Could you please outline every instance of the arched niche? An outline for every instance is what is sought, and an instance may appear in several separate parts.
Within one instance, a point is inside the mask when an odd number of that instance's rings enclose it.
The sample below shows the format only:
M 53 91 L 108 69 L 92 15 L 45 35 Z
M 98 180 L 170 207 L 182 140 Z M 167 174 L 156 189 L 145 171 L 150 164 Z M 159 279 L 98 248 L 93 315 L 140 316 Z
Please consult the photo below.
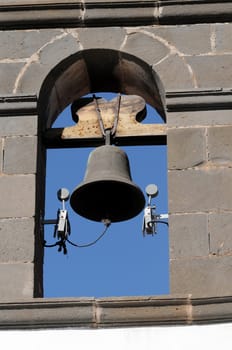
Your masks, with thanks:
M 144 98 L 146 102 L 156 109 L 165 122 L 166 121 L 165 110 L 165 98 L 164 89 L 158 76 L 151 66 L 144 61 L 132 55 L 115 50 L 103 49 L 87 49 L 79 52 L 66 58 L 53 68 L 47 76 L 42 85 L 39 96 L 38 106 L 38 110 L 43 129 L 50 128 L 57 116 L 62 112 L 64 108 L 75 100 L 88 93 L 95 92 L 120 92 L 124 94 L 138 95 Z

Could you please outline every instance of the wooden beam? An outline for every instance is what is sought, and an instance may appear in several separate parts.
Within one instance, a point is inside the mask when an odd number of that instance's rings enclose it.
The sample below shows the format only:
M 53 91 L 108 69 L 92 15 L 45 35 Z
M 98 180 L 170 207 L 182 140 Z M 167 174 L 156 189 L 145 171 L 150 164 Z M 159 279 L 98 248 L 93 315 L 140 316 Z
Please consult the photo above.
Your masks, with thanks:
M 141 122 L 146 116 L 146 104 L 143 98 L 139 96 L 128 95 L 126 96 L 119 96 L 109 101 L 102 98 L 98 99 L 90 98 L 83 98 L 75 102 L 72 106 L 72 115 L 73 119 L 76 123 L 76 125 L 59 129 L 50 129 L 45 132 L 44 140 L 47 147 L 80 147 L 95 146 L 104 144 L 104 136 L 105 130 L 116 130 L 112 137 L 112 143 L 120 145 L 137 145 L 166 144 L 166 124 L 141 124 Z
M 113 143 L 120 146 L 151 145 L 166 145 L 166 125 L 162 124 L 145 124 L 142 135 L 141 133 L 130 135 L 127 134 L 127 132 L 119 134 L 117 133 L 114 139 L 113 138 Z M 95 137 L 91 137 L 87 138 L 83 136 L 81 137 L 63 138 L 63 128 L 52 128 L 45 131 L 43 139 L 44 143 L 47 148 L 65 148 L 88 147 L 94 147 L 99 146 L 104 144 L 104 138 L 100 135 Z

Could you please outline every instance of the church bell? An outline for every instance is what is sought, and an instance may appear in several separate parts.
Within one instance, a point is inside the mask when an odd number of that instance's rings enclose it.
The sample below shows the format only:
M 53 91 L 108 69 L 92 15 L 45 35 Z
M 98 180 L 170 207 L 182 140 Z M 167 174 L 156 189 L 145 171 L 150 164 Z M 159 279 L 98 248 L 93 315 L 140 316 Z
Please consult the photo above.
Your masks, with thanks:
M 95 149 L 90 153 L 87 165 L 85 176 L 83 182 L 79 184 L 73 192 L 70 199 L 70 203 L 73 210 L 80 215 L 88 219 L 95 221 L 101 221 L 108 220 L 111 222 L 118 222 L 130 219 L 139 214 L 144 207 L 145 203 L 145 199 L 143 193 L 137 185 L 132 182 L 128 157 L 125 152 L 116 146 L 108 145 L 104 145 Z

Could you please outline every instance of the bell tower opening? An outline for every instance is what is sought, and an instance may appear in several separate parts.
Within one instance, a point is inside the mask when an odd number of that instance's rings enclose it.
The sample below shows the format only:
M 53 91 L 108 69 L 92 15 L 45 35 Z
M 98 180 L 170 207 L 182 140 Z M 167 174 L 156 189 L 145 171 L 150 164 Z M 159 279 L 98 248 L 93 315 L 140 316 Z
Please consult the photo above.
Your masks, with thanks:
M 125 110 L 123 116 L 128 114 L 128 107 L 125 103 L 127 97 L 132 99 L 129 104 L 133 106 L 129 113 L 136 116 L 135 126 L 130 131 L 122 124 L 117 125 L 119 131 L 113 141 L 115 147 L 122 149 L 128 156 L 133 180 L 144 194 L 146 200 L 145 188 L 150 183 L 156 183 L 160 194 L 155 201 L 159 213 L 167 213 L 167 170 L 165 121 L 161 83 L 149 66 L 135 57 L 109 50 L 87 50 L 103 58 L 112 80 L 105 74 L 102 79 L 98 73 L 99 60 L 95 63 L 86 52 L 77 57 L 75 62 L 62 62 L 60 67 L 55 67 L 52 76 L 48 76 L 41 90 L 40 101 L 45 100 L 46 104 L 40 105 L 42 119 L 41 126 L 47 153 L 46 200 L 45 217 L 54 217 L 54 213 L 59 205 L 56 196 L 57 189 L 65 186 L 72 192 L 78 183 L 82 183 L 89 154 L 106 142 L 102 136 L 86 137 L 93 128 L 92 121 L 86 120 L 83 110 L 86 106 L 78 105 L 83 113 L 77 112 L 77 119 L 74 115 L 76 103 L 84 98 L 92 98 L 94 93 L 101 103 L 102 97 L 110 103 L 120 92 Z M 88 246 L 88 242 L 98 242 L 85 249 L 77 249 L 74 244 L 68 247 L 68 255 L 57 254 L 57 247 L 50 249 L 45 248 L 44 281 L 44 296 L 49 297 L 74 296 L 92 296 L 96 297 L 169 294 L 169 284 L 168 231 L 167 226 L 160 225 L 156 234 L 142 237 L 143 211 L 132 219 L 113 223 L 106 234 L 98 241 L 102 228 L 102 222 L 93 222 L 76 214 L 68 201 L 67 207 L 71 224 L 71 240 L 81 246 Z M 68 78 L 71 68 L 77 73 L 74 79 L 78 85 L 79 92 L 71 86 Z M 88 79 L 82 79 L 77 61 L 83 66 L 83 59 L 86 66 Z M 52 227 L 45 227 L 45 240 L 49 243 L 52 238 Z M 140 107 L 142 99 L 145 106 L 136 114 L 134 110 L 137 103 Z M 145 126 L 141 136 L 137 132 L 137 124 Z M 91 100 L 87 105 L 87 114 L 92 110 Z M 151 125 L 155 125 L 155 133 L 148 131 Z M 57 76 L 55 84 L 51 85 L 51 77 Z M 85 136 L 80 138 L 82 125 Z M 126 133 L 120 132 L 120 125 Z M 91 208 L 94 212 L 94 200 Z M 96 212 L 99 205 L 96 200 Z M 133 98 L 137 98 L 136 103 L 133 103 Z M 48 89 L 50 94 L 44 94 Z M 99 68 L 103 71 L 101 63 Z M 60 96 L 61 86 L 63 90 Z

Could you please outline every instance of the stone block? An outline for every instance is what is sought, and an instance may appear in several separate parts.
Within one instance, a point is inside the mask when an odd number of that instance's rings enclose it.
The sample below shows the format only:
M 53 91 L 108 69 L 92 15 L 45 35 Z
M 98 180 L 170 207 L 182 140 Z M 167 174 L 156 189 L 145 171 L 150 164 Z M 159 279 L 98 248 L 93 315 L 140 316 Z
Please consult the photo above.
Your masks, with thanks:
M 191 111 L 171 112 L 167 113 L 168 126 L 170 127 L 175 126 L 180 126 L 184 127 L 191 126 L 205 126 L 212 125 L 210 126 L 219 125 L 232 124 L 231 117 L 231 110 L 227 109 L 222 109 L 224 110 L 215 110 L 201 111 Z
M 219 126 L 215 127 L 212 127 L 208 129 L 208 143 L 209 161 L 210 159 L 213 163 L 220 164 L 225 164 L 231 165 L 232 157 L 232 140 L 231 136 L 232 132 L 232 126 L 223 126 L 217 127 Z
M 0 264 L 0 277 L 1 281 L 0 286 L 0 301 L 14 301 L 25 298 L 33 298 L 33 289 L 34 275 L 33 270 L 35 265 L 31 263 L 19 263 L 17 264 Z
M 119 3 L 122 7 L 123 6 L 121 2 L 122 1 L 116 0 L 111 0 L 110 2 L 111 4 L 115 3 Z M 91 4 L 93 3 L 92 0 L 85 0 L 85 3 L 88 7 L 88 3 L 89 4 L 93 5 Z M 132 3 L 133 5 L 134 0 L 128 0 L 125 2 L 130 3 Z M 102 0 L 95 0 L 95 3 L 102 3 Z M 110 4 L 107 6 L 110 7 Z M 146 3 L 147 0 L 145 0 Z
M 112 305 L 108 305 L 104 308 L 104 302 L 100 301 L 100 305 L 101 309 L 100 316 L 100 323 L 103 325 L 111 324 L 126 325 L 142 325 L 160 323 L 164 323 L 172 319 L 175 322 L 185 319 L 187 312 L 187 305 L 172 305 L 172 303 L 168 304 L 164 306 L 161 302 L 154 302 L 155 305 L 145 305 L 134 302 L 134 306 L 130 305 L 131 299 L 127 305 L 117 305 L 119 306 Z
M 0 120 L 0 136 L 29 136 L 37 135 L 37 116 L 27 116 L 23 117 L 21 116 L 19 117 L 1 117 Z
M 218 323 L 221 322 L 225 323 L 226 322 L 231 322 L 232 308 L 231 296 L 225 296 L 225 297 L 217 298 L 209 298 L 208 301 L 202 303 L 200 299 L 193 300 L 192 311 L 192 319 L 197 322 L 201 322 L 208 323 L 208 324 L 213 321 Z
M 33 8 L 32 1 L 33 0 L 1 0 L 1 5 L 32 5 L 31 7 Z M 44 4 L 42 5 L 54 4 L 54 0 L 38 0 L 37 3 L 38 4 Z M 70 0 L 55 0 L 56 2 L 56 4 L 62 4 L 62 5 L 66 3 L 70 3 Z
M 82 29 L 82 28 L 78 29 L 78 36 L 81 43 L 84 49 L 98 48 L 115 49 L 119 49 L 121 46 L 125 37 L 126 33 L 125 29 L 123 28 L 114 27 L 110 28 L 110 27 L 106 29 L 108 30 L 102 30 L 102 28 L 86 28 Z
M 167 143 L 168 141 L 168 159 L 169 169 L 184 169 L 196 166 L 202 163 L 206 160 L 206 146 L 205 129 L 201 128 L 183 128 L 179 129 L 169 129 L 168 132 Z
M 0 208 L 0 218 L 21 217 L 31 217 L 35 215 L 35 190 L 36 192 L 35 183 L 35 175 L 2 175 L 0 178 L 0 191 L 1 195 Z
M 153 33 L 154 36 L 158 38 L 156 39 L 164 42 L 165 46 L 171 50 L 175 50 L 181 54 L 190 55 L 204 54 L 211 51 L 211 45 L 210 40 L 211 28 L 209 24 L 200 24 L 196 25 L 168 26 L 155 26 L 146 28 L 146 31 Z
M 37 157 L 37 137 L 29 137 L 9 137 L 5 139 L 4 148 L 4 164 L 3 169 L 4 173 L 9 174 L 27 174 L 36 173 Z
M 201 297 L 213 296 L 215 297 L 219 296 L 232 295 L 232 256 L 226 256 L 222 257 L 210 256 L 212 257 L 189 259 L 183 259 L 171 260 L 170 272 L 171 280 L 171 293 L 175 294 L 176 293 L 190 294 L 194 297 L 200 296 Z
M 226 88 L 226 87 L 230 88 L 231 86 L 232 75 L 231 66 L 232 55 L 228 54 L 229 55 L 198 56 L 186 57 L 186 60 L 190 65 L 192 69 L 199 88 L 203 88 L 215 86 L 217 87 Z
M 38 30 L 20 30 L 6 31 L 2 31 L 0 37 L 0 59 L 11 59 L 28 58 L 38 51 L 42 46 L 47 45 L 51 42 L 53 38 L 62 33 L 62 30 L 54 29 L 42 29 Z
M 215 48 L 216 52 L 231 52 L 232 50 L 231 35 L 232 37 L 232 25 L 231 23 L 227 23 L 219 24 L 219 23 L 215 25 Z
M 36 61 L 32 61 L 25 73 L 20 80 L 17 87 L 17 92 L 24 93 L 39 93 L 42 84 L 48 73 L 58 64 L 64 59 L 80 50 L 80 45 L 77 40 L 71 35 L 67 35 L 62 37 L 59 36 L 51 42 L 51 44 L 45 46 L 41 51 Z
M 153 65 L 153 69 L 157 72 L 166 90 L 190 89 L 195 88 L 195 77 L 189 69 L 182 57 L 177 54 L 172 54 L 164 60 L 162 60 L 156 64 Z
M 169 220 L 169 231 L 170 253 L 170 258 L 172 259 L 192 257 L 208 256 L 209 252 L 208 236 L 208 232 L 207 225 L 208 218 L 206 214 L 186 214 L 182 215 L 170 215 Z
M 155 64 L 164 58 L 170 52 L 170 48 L 163 43 L 163 42 L 156 39 L 156 38 L 143 33 L 131 31 L 128 35 L 125 44 L 122 49 L 129 53 L 141 58 L 145 61 L 150 64 Z
M 95 312 L 93 305 L 95 304 L 89 300 L 78 300 L 74 301 L 69 299 L 40 299 L 36 298 L 32 299 L 28 299 L 10 304 L 10 306 L 6 308 L 3 306 L 0 313 L 0 329 L 2 324 L 4 324 L 5 329 L 15 328 L 19 329 L 23 327 L 24 329 L 28 327 L 31 329 L 42 328 L 46 329 L 51 328 L 56 328 L 79 327 L 83 328 L 96 327 L 94 311 Z
M 189 213 L 194 212 L 226 210 L 232 210 L 232 168 L 217 168 L 204 166 L 204 169 L 175 171 L 175 170 L 169 172 L 169 209 L 170 213 L 187 212 Z
M 195 2 L 191 0 L 181 1 L 177 3 L 168 2 L 166 6 L 162 6 L 163 3 L 166 3 L 166 0 L 162 0 L 160 3 L 162 10 L 160 14 L 159 20 L 161 24 L 164 23 L 174 24 L 179 23 L 196 23 L 208 21 L 216 22 L 220 19 L 226 19 L 230 16 L 232 5 L 229 1 L 224 7 L 220 1 Z
M 152 22 L 154 23 L 154 18 L 153 9 L 147 6 L 140 7 L 134 6 L 123 6 L 124 2 L 120 2 L 119 6 L 113 8 L 109 5 L 113 2 L 105 2 L 106 6 L 100 10 L 98 6 L 94 7 L 92 6 L 88 8 L 84 14 L 84 21 L 85 25 L 89 25 L 93 27 L 103 26 L 108 28 L 110 26 L 116 26 L 125 22 L 126 26 L 135 25 L 141 23 L 141 21 Z
M 56 64 L 60 63 L 61 60 L 66 58 L 73 54 L 77 53 L 81 48 L 79 41 L 74 36 L 70 34 L 60 37 L 60 33 L 58 36 L 53 39 L 51 44 L 44 47 L 40 54 L 40 63 L 45 66 L 49 66 L 51 70 Z
M 12 262 L 32 262 L 34 259 L 34 218 L 25 218 L 23 219 L 0 219 L 0 239 L 1 243 L 0 248 L 0 263 Z
M 232 256 L 232 236 L 231 232 L 232 222 L 232 213 L 217 213 L 213 214 L 209 214 L 209 223 L 210 245 L 210 253 L 220 255 L 227 254 L 231 254 Z
M 3 143 L 1 138 L 0 140 L 0 175 L 2 173 L 3 161 Z
M 0 89 L 0 94 L 5 94 L 12 93 L 14 89 L 15 83 L 16 80 L 21 70 L 25 63 L 0 63 L 0 81 L 4 82 L 4 84 L 1 84 Z
M 36 62 L 32 62 L 27 69 L 24 75 L 20 77 L 20 79 L 17 84 L 16 93 L 30 93 L 39 94 L 40 89 L 43 81 L 48 73 L 50 69 L 40 64 L 37 60 Z

